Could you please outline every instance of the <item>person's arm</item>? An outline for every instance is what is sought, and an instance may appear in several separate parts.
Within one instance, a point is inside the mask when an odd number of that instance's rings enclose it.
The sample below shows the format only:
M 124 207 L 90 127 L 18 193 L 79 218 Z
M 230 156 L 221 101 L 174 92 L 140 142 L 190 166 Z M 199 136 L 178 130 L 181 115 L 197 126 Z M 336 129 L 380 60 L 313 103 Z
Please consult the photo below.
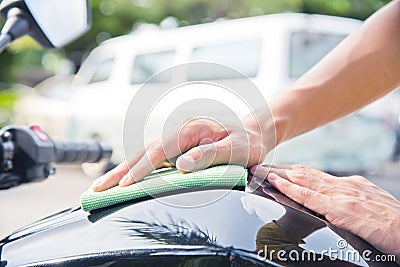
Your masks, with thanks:
M 280 143 L 352 112 L 382 96 L 398 86 L 400 79 L 400 0 L 397 0 L 387 5 L 367 20 L 360 30 L 349 36 L 313 68 L 299 79 L 290 90 L 271 102 L 270 106 L 273 118 L 268 107 L 244 118 L 241 125 L 220 124 L 209 120 L 195 120 L 184 126 L 181 130 L 167 138 L 155 140 L 143 151 L 139 153 L 130 162 L 124 162 L 103 176 L 97 179 L 92 186 L 93 191 L 101 191 L 117 185 L 126 186 L 139 181 L 156 168 L 160 167 L 165 160 L 178 156 L 176 163 L 177 168 L 184 172 L 196 171 L 214 165 L 228 163 L 250 167 L 261 162 L 269 150 Z
M 277 144 L 353 112 L 381 97 L 397 87 L 400 81 L 400 1 L 396 0 L 390 3 L 378 11 L 364 22 L 361 28 L 346 38 L 325 57 L 293 85 L 291 89 L 270 103 L 277 131 Z

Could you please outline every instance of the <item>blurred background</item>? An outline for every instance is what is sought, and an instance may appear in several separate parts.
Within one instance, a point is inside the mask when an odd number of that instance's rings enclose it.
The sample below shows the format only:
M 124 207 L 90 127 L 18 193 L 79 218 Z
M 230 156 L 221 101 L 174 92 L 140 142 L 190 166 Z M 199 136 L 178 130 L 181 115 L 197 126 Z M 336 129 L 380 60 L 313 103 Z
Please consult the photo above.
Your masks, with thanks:
M 172 19 L 176 24 L 172 26 L 184 26 L 215 21 L 221 18 L 231 19 L 276 13 L 291 12 L 334 15 L 363 20 L 388 2 L 388 0 L 338 0 L 334 1 L 324 0 L 252 0 L 248 1 L 238 0 L 223 0 L 219 1 L 205 0 L 173 0 L 169 1 L 157 0 L 91 0 L 93 20 L 91 30 L 82 37 L 62 50 L 45 50 L 41 48 L 29 37 L 24 38 L 11 45 L 8 50 L 0 55 L 1 64 L 0 68 L 1 82 L 20 83 L 31 86 L 35 85 L 46 78 L 60 72 L 74 73 L 91 50 L 104 41 L 110 38 L 131 33 L 143 23 L 151 23 L 162 26 L 170 26 Z M 0 18 L 0 23 L 4 23 L 4 18 Z
M 57 166 L 57 174 L 38 184 L 31 184 L 0 192 L 0 206 L 1 214 L 0 237 L 31 222 L 79 202 L 79 196 L 104 169 L 110 168 L 122 160 L 121 129 L 125 113 L 123 108 L 134 94 L 125 94 L 122 90 L 134 90 L 155 73 L 176 64 L 194 61 L 208 61 L 230 65 L 250 77 L 256 85 L 262 84 L 277 91 L 265 93 L 266 98 L 271 97 L 288 87 L 295 79 L 308 70 L 348 34 L 358 28 L 362 21 L 390 1 L 384 0 L 207 0 L 92 0 L 92 27 L 88 33 L 63 49 L 45 50 L 28 37 L 18 40 L 0 55 L 0 125 L 33 123 L 42 125 L 54 139 L 84 139 L 95 138 L 112 144 L 115 150 L 112 162 L 107 166 Z M 394 92 L 379 102 L 351 116 L 326 126 L 283 146 L 276 151 L 277 162 L 286 163 L 305 163 L 332 173 L 343 174 L 357 173 L 366 175 L 374 182 L 400 197 L 400 183 L 397 178 L 398 166 L 400 129 L 399 124 L 400 105 L 398 93 Z M 104 99 L 109 101 L 113 94 L 116 98 L 110 110 L 104 109 Z M 330 15 L 335 17 L 325 17 L 301 15 L 294 16 L 290 13 Z M 235 79 L 221 74 L 207 79 Z M 202 24 L 196 28 L 181 28 L 196 24 Z M 233 19 L 252 18 L 231 23 Z M 262 15 L 278 14 L 271 19 Z M 275 66 L 274 70 L 268 68 L 268 64 Z

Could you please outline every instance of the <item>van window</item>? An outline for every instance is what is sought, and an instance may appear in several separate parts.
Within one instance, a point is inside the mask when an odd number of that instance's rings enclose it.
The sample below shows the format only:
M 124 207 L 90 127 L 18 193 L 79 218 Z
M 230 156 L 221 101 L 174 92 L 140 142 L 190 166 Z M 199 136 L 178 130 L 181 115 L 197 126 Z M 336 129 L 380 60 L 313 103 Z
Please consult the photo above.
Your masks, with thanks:
M 144 83 L 147 79 L 156 74 L 168 68 L 173 66 L 174 63 L 175 51 L 165 51 L 161 52 L 137 55 L 134 61 L 132 73 L 131 84 L 139 84 Z M 170 81 L 170 72 L 165 72 L 152 78 L 150 82 L 157 83 L 166 83 Z
M 46 87 L 41 90 L 39 88 L 39 95 L 43 97 L 48 98 L 59 100 L 67 100 L 70 98 L 71 94 L 71 89 L 67 81 L 60 81 L 60 82 L 52 84 Z
M 97 64 L 97 67 L 92 77 L 89 82 L 90 84 L 104 81 L 108 80 L 110 76 L 112 69 L 114 61 L 114 58 L 109 58 Z
M 194 62 L 210 62 L 225 65 L 239 71 L 248 77 L 255 77 L 258 71 L 261 54 L 261 40 L 257 39 L 258 40 L 249 40 L 203 46 L 200 46 L 193 49 L 191 61 Z M 241 78 L 241 75 L 235 75 L 235 73 L 223 71 L 223 67 L 219 69 L 222 71 L 216 71 L 213 69 L 204 69 L 194 68 L 189 70 L 188 76 L 188 80 L 206 80 L 229 79 Z
M 304 32 L 292 32 L 290 40 L 290 51 L 289 74 L 290 78 L 296 78 L 300 76 L 306 72 L 312 67 L 321 59 L 331 50 L 343 39 L 344 39 L 345 35 L 333 34 L 316 33 Z

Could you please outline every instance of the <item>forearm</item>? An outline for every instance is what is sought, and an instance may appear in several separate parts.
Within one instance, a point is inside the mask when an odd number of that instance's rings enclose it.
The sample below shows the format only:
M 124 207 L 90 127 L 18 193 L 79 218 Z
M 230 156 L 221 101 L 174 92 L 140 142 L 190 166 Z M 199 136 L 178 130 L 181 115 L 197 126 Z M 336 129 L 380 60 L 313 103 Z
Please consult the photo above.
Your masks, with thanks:
M 277 144 L 355 111 L 388 93 L 399 85 L 400 77 L 400 1 L 394 1 L 369 18 L 358 31 L 350 35 L 322 60 L 294 84 L 290 90 L 271 102 L 270 105 L 276 129 L 276 144 Z M 267 124 L 266 129 L 271 127 Z

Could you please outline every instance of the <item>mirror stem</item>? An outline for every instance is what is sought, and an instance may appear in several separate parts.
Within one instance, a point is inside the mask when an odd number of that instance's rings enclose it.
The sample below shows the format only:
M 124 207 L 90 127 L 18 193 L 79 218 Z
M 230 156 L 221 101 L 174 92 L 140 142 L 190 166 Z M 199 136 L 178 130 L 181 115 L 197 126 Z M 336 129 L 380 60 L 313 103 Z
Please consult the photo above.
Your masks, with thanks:
M 0 53 L 4 52 L 3 51 L 12 40 L 11 36 L 8 34 L 1 34 L 0 37 Z
M 7 44 L 29 33 L 30 29 L 29 23 L 25 16 L 24 12 L 18 8 L 11 8 L 7 14 L 7 19 L 5 23 L 1 32 L 0 39 L 0 53 L 6 48 Z

